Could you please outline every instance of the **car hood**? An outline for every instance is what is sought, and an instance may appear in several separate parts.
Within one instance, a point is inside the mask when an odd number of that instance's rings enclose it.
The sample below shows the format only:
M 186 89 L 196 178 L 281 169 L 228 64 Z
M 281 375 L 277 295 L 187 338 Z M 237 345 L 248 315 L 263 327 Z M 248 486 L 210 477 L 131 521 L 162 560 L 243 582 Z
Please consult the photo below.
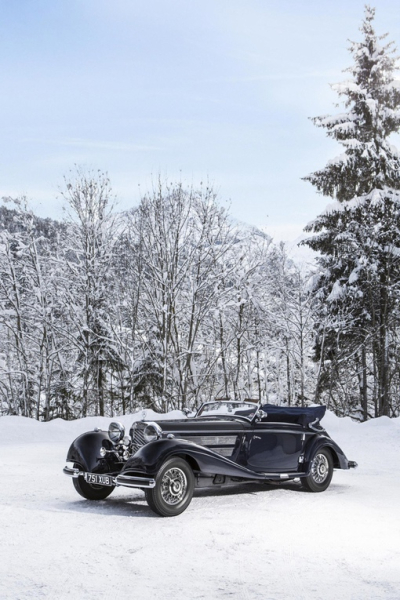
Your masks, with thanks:
M 161 428 L 163 432 L 170 432 L 179 435 L 188 434 L 198 432 L 239 432 L 250 427 L 250 423 L 244 420 L 231 418 L 225 419 L 219 417 L 218 418 L 210 417 L 206 418 L 193 418 L 174 420 L 165 420 L 155 421 Z M 147 424 L 149 421 L 140 422 L 139 423 Z

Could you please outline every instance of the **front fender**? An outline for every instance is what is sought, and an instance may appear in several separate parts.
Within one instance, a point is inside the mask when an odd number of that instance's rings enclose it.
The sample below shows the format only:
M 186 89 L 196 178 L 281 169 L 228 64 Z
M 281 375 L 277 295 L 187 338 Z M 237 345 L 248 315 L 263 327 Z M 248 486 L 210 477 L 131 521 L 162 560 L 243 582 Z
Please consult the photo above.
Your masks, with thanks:
M 160 439 L 142 446 L 126 463 L 123 468 L 122 473 L 133 473 L 138 474 L 142 473 L 147 476 L 155 477 L 164 462 L 173 456 L 190 457 L 192 462 L 197 466 L 200 473 L 207 475 L 222 475 L 241 478 L 264 480 L 265 476 L 254 472 L 207 448 L 186 440 L 176 439 Z
M 110 450 L 113 446 L 107 432 L 103 431 L 95 431 L 85 433 L 76 438 L 69 448 L 67 455 L 67 462 L 72 462 L 78 464 L 85 472 L 103 473 L 110 472 L 110 466 L 107 461 L 100 456 L 100 448 L 103 447 Z
M 309 473 L 311 463 L 317 451 L 323 447 L 326 447 L 330 449 L 332 453 L 334 461 L 334 468 L 339 469 L 349 469 L 349 461 L 341 448 L 328 436 L 322 434 L 318 434 L 310 439 L 305 449 L 304 456 L 304 468 L 307 474 Z

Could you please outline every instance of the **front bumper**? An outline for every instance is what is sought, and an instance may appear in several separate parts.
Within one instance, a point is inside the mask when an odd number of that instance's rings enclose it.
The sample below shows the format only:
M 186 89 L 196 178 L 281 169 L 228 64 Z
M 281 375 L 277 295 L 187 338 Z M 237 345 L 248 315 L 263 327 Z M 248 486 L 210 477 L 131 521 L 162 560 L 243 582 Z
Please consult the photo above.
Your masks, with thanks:
M 113 484 L 116 486 L 121 486 L 133 488 L 150 489 L 155 487 L 155 480 L 151 478 L 131 476 L 129 475 L 121 474 L 113 477 Z M 85 472 L 81 471 L 77 468 L 66 467 L 62 470 L 64 474 L 71 477 L 76 478 L 85 476 Z

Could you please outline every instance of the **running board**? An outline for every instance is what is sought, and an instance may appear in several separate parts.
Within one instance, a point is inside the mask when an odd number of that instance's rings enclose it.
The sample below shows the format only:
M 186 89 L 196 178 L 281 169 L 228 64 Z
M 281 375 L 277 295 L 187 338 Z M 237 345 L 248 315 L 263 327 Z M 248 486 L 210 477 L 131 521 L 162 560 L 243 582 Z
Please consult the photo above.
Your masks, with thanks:
M 297 479 L 297 478 L 306 476 L 306 473 L 302 472 L 294 472 L 292 473 L 259 473 L 266 479 L 284 480 Z

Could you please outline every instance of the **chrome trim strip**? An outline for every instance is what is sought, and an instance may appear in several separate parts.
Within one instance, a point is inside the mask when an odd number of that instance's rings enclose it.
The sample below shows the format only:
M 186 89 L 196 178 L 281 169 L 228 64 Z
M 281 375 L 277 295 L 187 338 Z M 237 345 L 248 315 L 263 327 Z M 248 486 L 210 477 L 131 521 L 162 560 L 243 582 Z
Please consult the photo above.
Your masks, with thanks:
M 229 436 L 256 433 L 264 433 L 268 432 L 273 433 L 288 433 L 300 435 L 312 435 L 309 431 L 304 432 L 303 430 L 284 428 L 262 428 L 257 427 L 253 428 L 236 430 L 227 430 L 221 429 L 214 432 L 209 430 L 193 429 L 189 431 L 185 430 L 171 429 L 171 431 L 163 431 L 164 435 L 172 432 L 176 438 L 180 438 L 192 436 L 204 435 L 213 436 Z M 302 426 L 298 425 L 299 429 Z
M 130 476 L 121 474 L 116 477 L 114 481 L 117 486 L 124 486 L 134 488 L 142 488 L 149 489 L 154 488 L 156 484 L 155 480 L 151 478 Z
M 274 479 L 285 480 L 304 477 L 308 474 L 300 472 L 293 472 L 285 474 L 275 473 L 258 473 L 256 474 L 260 474 L 264 476 L 265 478 L 270 479 Z
M 184 439 L 191 441 L 200 445 L 209 446 L 207 445 L 216 446 L 235 446 L 237 439 L 237 435 L 222 435 L 224 434 L 197 435 L 195 433 L 191 435 L 186 435 Z
M 173 429 L 171 426 L 170 430 L 179 434 L 184 433 L 188 435 L 193 435 L 228 436 L 239 435 L 244 432 L 252 431 L 254 429 L 252 428 L 226 429 L 217 427 L 205 429 L 199 427 L 194 427 L 190 429 Z M 167 433 L 167 429 L 162 432 Z

